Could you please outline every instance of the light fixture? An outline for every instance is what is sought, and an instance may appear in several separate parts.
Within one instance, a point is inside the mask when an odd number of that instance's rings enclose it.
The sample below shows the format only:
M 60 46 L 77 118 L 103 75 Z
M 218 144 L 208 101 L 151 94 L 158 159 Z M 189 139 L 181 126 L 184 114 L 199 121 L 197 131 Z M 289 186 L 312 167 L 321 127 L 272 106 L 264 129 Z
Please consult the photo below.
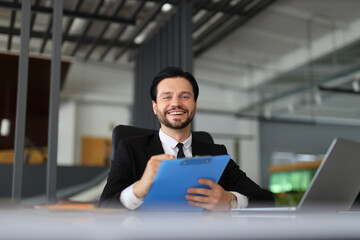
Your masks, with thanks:
M 135 45 L 136 44 L 140 44 L 144 41 L 145 37 L 143 34 L 138 35 L 134 40 Z
M 5 118 L 1 120 L 0 131 L 0 135 L 3 136 L 9 136 L 10 132 L 10 127 L 11 123 L 10 119 L 6 118 Z
M 352 82 L 352 87 L 355 92 L 360 92 L 360 89 L 359 82 L 360 81 L 356 80 Z
M 161 9 L 162 12 L 167 12 L 171 10 L 172 9 L 172 5 L 168 3 L 167 3 L 163 4 L 163 5 Z
M 235 6 L 239 1 L 240 0 L 232 0 L 230 3 L 231 6 Z
M 10 135 L 10 129 L 11 125 L 10 116 L 10 88 L 7 88 L 5 92 L 5 99 L 4 104 L 5 102 L 5 111 L 3 117 L 2 115 L 3 119 L 1 120 L 0 127 L 0 136 L 4 136 L 6 137 Z
M 295 108 L 293 103 L 288 103 L 287 108 L 288 112 L 290 113 L 294 113 L 295 112 Z
M 322 103 L 322 97 L 319 91 L 316 91 L 314 98 L 315 98 L 315 102 L 317 105 L 321 105 Z
M 270 108 L 265 108 L 264 111 L 264 118 L 268 120 L 272 118 L 272 113 Z

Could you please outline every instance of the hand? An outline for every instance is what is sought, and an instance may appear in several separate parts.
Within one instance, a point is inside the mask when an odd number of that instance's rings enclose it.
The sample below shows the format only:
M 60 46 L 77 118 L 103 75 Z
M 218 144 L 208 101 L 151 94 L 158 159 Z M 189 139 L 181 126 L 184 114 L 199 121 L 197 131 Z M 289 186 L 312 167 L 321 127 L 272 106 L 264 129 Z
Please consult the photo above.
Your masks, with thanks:
M 218 184 L 211 180 L 207 179 L 200 179 L 197 181 L 201 184 L 206 185 L 210 187 L 210 189 L 202 188 L 189 188 L 187 193 L 191 193 L 186 195 L 186 199 L 190 201 L 187 202 L 191 205 L 207 209 L 214 211 L 226 211 L 230 210 L 231 193 L 226 191 Z M 205 196 L 190 195 L 192 194 L 200 194 Z
M 174 156 L 166 154 L 161 154 L 159 155 L 155 155 L 151 157 L 147 163 L 145 170 L 140 180 L 136 182 L 133 188 L 134 195 L 138 198 L 144 198 L 148 192 L 153 182 L 162 161 L 167 160 L 169 160 L 175 158 Z

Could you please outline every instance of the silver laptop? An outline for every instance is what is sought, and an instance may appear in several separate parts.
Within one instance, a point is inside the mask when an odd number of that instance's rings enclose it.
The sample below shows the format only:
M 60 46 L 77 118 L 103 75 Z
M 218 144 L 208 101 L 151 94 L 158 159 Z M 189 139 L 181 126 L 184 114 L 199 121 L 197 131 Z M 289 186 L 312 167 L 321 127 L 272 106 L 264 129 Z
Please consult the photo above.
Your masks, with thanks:
M 250 208 L 234 211 L 253 211 L 257 212 L 262 211 L 345 211 L 349 210 L 360 191 L 360 143 L 355 142 L 338 138 L 335 138 L 328 150 L 321 164 L 318 168 L 312 180 L 297 207 L 284 207 L 262 208 Z

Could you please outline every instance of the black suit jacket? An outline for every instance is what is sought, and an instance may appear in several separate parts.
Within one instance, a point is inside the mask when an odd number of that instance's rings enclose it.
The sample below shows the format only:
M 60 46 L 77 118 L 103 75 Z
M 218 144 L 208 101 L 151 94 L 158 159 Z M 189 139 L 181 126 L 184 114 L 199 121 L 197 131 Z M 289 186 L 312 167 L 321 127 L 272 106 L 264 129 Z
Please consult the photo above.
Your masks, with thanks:
M 100 203 L 100 207 L 113 207 L 117 205 L 121 206 L 119 198 L 122 191 L 129 186 L 140 179 L 145 169 L 147 162 L 152 156 L 164 153 L 158 132 L 157 133 L 123 139 L 118 142 L 112 165 L 108 177 L 106 185 L 101 196 Z M 273 198 L 271 193 L 261 188 L 249 178 L 246 175 L 233 160 L 230 160 L 223 173 L 218 183 L 227 191 L 234 191 L 246 195 L 249 199 L 249 206 L 256 204 L 265 203 L 273 205 Z M 206 155 L 218 155 L 227 154 L 226 146 L 214 144 L 208 144 L 198 141 L 193 136 L 192 143 L 192 154 L 201 156 Z

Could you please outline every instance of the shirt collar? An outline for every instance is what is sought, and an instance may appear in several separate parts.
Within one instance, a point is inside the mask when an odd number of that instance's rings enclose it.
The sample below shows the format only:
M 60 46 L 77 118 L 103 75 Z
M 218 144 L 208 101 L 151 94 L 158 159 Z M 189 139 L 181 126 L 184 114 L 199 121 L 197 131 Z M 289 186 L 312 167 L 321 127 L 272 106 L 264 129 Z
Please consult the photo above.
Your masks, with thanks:
M 163 132 L 160 127 L 159 134 L 159 136 L 162 143 L 166 144 L 172 148 L 175 149 L 178 142 L 174 139 Z M 184 148 L 187 149 L 189 149 L 191 147 L 192 139 L 192 133 L 190 133 L 190 135 L 186 140 L 182 142 L 184 144 Z

